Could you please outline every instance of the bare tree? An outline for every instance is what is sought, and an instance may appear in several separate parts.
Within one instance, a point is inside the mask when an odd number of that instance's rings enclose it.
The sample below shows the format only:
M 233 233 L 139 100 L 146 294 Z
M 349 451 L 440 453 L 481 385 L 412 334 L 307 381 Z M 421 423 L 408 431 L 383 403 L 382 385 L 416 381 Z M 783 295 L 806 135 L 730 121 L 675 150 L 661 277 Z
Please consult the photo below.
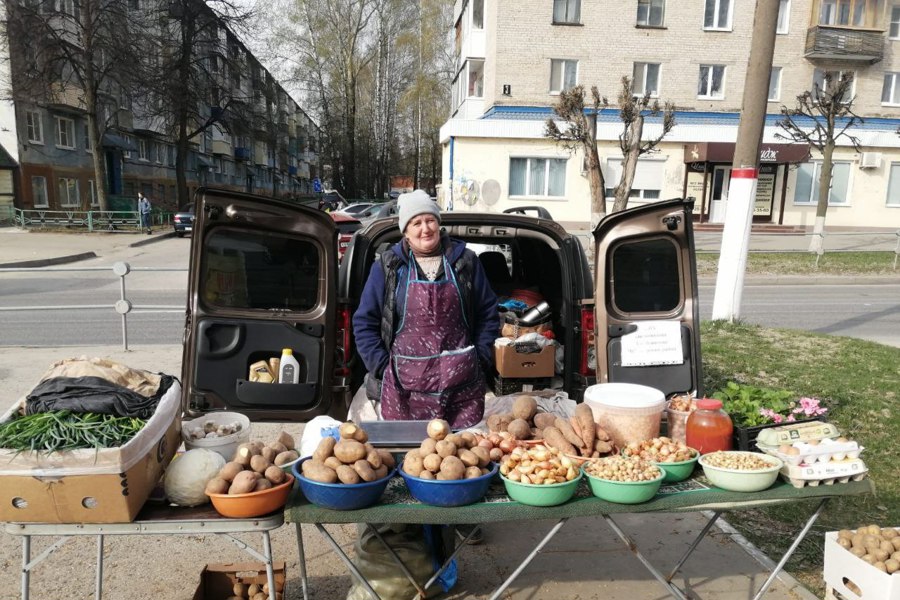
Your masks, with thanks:
M 572 151 L 582 150 L 585 157 L 591 197 L 591 229 L 595 228 L 606 212 L 605 187 L 604 177 L 601 170 L 597 146 L 597 116 L 600 108 L 608 105 L 606 98 L 601 98 L 596 86 L 591 87 L 592 105 L 586 109 L 584 88 L 581 84 L 560 92 L 558 101 L 553 108 L 557 116 L 568 124 L 565 130 L 560 130 L 554 119 L 547 119 L 544 135 Z
M 619 145 L 623 155 L 622 171 L 619 182 L 614 189 L 615 200 L 612 212 L 622 211 L 627 207 L 639 157 L 652 152 L 675 125 L 675 105 L 667 100 L 661 108 L 658 100 L 650 98 L 649 91 L 642 96 L 634 96 L 632 80 L 625 75 L 621 81 L 622 86 L 618 95 L 619 117 L 625 127 L 619 137 Z M 645 119 L 647 117 L 662 117 L 661 130 L 657 136 L 648 140 L 642 140 Z
M 809 248 L 811 252 L 821 252 L 824 240 L 823 236 L 832 179 L 833 154 L 837 141 L 843 137 L 847 138 L 856 150 L 860 151 L 859 139 L 847 132 L 864 120 L 852 111 L 853 75 L 842 71 L 836 79 L 832 73 L 825 73 L 822 86 L 815 82 L 813 90 L 798 94 L 795 108 L 781 107 L 782 118 L 777 123 L 784 133 L 775 133 L 778 138 L 808 143 L 819 151 L 822 156 L 815 225 Z
M 15 82 L 15 101 L 39 104 L 60 103 L 79 108 L 86 115 L 88 139 L 90 143 L 98 204 L 101 210 L 108 210 L 106 187 L 106 166 L 103 153 L 103 134 L 116 123 L 118 109 L 124 99 L 128 98 L 145 75 L 142 61 L 143 49 L 135 41 L 146 25 L 145 13 L 120 0 L 61 0 L 54 2 L 35 0 L 7 0 L 7 20 L 2 24 L 10 44 L 10 55 Z M 86 195 L 82 202 L 89 203 Z

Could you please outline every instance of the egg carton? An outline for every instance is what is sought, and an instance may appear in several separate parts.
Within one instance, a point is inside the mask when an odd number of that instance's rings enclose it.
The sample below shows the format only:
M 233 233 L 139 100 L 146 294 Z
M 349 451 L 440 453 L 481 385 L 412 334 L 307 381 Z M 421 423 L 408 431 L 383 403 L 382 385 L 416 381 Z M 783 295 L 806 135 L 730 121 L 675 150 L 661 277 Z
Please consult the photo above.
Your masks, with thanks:
M 786 454 L 780 451 L 779 446 L 757 444 L 758 448 L 764 452 L 780 459 L 787 464 L 794 466 L 845 460 L 850 459 L 858 459 L 864 448 L 855 441 L 838 442 L 827 438 L 814 445 L 806 442 L 795 442 L 792 446 L 798 450 L 798 454 Z
M 819 484 L 832 485 L 836 483 L 843 483 L 862 480 L 866 477 L 868 470 L 864 462 L 859 458 L 797 466 L 785 464 L 780 471 L 781 476 L 795 487 L 800 488 L 806 486 L 818 486 Z

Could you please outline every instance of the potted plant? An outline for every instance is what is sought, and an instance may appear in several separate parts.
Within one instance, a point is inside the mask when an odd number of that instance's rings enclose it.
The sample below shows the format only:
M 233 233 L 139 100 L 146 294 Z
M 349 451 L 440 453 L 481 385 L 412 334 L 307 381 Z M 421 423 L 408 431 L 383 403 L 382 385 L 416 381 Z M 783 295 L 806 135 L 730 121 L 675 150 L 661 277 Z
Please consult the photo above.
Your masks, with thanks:
M 786 390 L 779 390 L 763 388 L 732 382 L 728 382 L 724 388 L 714 393 L 713 397 L 722 400 L 724 410 L 731 416 L 734 426 L 734 444 L 736 449 L 745 450 L 755 450 L 755 440 L 761 430 L 767 428 L 794 422 L 805 422 L 819 419 L 829 411 L 818 398 L 804 397 L 797 398 L 796 393 Z

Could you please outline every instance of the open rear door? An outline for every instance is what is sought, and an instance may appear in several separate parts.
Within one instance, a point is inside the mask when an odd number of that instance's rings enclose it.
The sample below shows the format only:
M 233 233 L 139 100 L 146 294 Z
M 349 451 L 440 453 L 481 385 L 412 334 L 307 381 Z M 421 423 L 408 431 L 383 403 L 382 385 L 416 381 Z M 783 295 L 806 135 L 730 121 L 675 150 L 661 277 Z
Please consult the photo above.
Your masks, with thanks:
M 593 235 L 596 243 L 595 266 L 596 296 L 597 382 L 625 382 L 647 385 L 663 391 L 666 395 L 688 392 L 702 395 L 701 361 L 699 331 L 700 326 L 692 219 L 693 201 L 677 199 L 650 204 L 611 214 L 602 220 Z
M 241 412 L 253 420 L 304 421 L 331 410 L 333 397 L 341 397 L 335 388 L 334 371 L 337 260 L 335 227 L 330 215 L 319 210 L 246 194 L 200 189 L 195 200 L 195 229 L 192 241 L 182 370 L 185 412 L 192 415 L 213 411 L 230 410 Z M 250 365 L 280 357 L 284 348 L 291 348 L 299 364 L 299 382 L 294 384 L 251 382 Z

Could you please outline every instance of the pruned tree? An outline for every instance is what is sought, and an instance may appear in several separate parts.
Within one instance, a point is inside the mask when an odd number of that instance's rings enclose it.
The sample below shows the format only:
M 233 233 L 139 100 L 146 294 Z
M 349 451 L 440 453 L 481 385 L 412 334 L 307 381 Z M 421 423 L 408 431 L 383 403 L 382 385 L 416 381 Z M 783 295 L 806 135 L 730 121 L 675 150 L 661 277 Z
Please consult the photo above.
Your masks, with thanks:
M 776 137 L 809 144 L 820 152 L 822 157 L 815 224 L 808 251 L 820 253 L 823 248 L 825 223 L 832 179 L 833 155 L 838 140 L 845 137 L 859 153 L 860 149 L 859 139 L 848 132 L 854 127 L 863 123 L 863 119 L 853 112 L 853 77 L 851 73 L 841 72 L 837 75 L 826 71 L 822 84 L 814 83 L 813 90 L 808 90 L 797 96 L 797 104 L 792 109 L 782 105 L 779 126 L 784 133 L 776 133 Z
M 606 98 L 601 97 L 596 86 L 592 86 L 591 91 L 592 104 L 586 108 L 584 87 L 579 84 L 567 90 L 563 90 L 553 108 L 556 115 L 568 125 L 561 130 L 554 119 L 548 119 L 545 125 L 544 135 L 572 151 L 580 150 L 584 153 L 589 181 L 591 200 L 591 229 L 595 228 L 606 212 L 605 185 L 603 174 L 601 170 L 597 145 L 597 119 L 599 110 L 609 104 Z
M 615 199 L 612 212 L 616 212 L 626 209 L 631 191 L 639 158 L 643 155 L 654 152 L 657 146 L 675 125 L 675 105 L 667 100 L 662 107 L 657 99 L 651 99 L 649 90 L 642 96 L 635 96 L 633 88 L 633 81 L 628 77 L 623 75 L 618 96 L 619 117 L 624 126 L 619 138 L 619 145 L 623 155 L 622 169 L 620 179 L 614 190 Z M 643 130 L 646 117 L 661 118 L 661 129 L 655 138 L 643 140 Z
M 144 50 L 134 41 L 146 27 L 146 13 L 121 0 L 58 0 L 53 2 L 37 0 L 8 0 L 3 28 L 10 45 L 10 58 L 16 77 L 16 101 L 37 104 L 65 104 L 83 112 L 87 122 L 87 137 L 91 147 L 97 198 L 100 210 L 108 210 L 106 187 L 106 166 L 103 153 L 103 136 L 117 121 L 119 106 L 127 99 L 146 76 L 142 61 Z M 82 200 L 85 205 L 89 202 L 86 194 Z

